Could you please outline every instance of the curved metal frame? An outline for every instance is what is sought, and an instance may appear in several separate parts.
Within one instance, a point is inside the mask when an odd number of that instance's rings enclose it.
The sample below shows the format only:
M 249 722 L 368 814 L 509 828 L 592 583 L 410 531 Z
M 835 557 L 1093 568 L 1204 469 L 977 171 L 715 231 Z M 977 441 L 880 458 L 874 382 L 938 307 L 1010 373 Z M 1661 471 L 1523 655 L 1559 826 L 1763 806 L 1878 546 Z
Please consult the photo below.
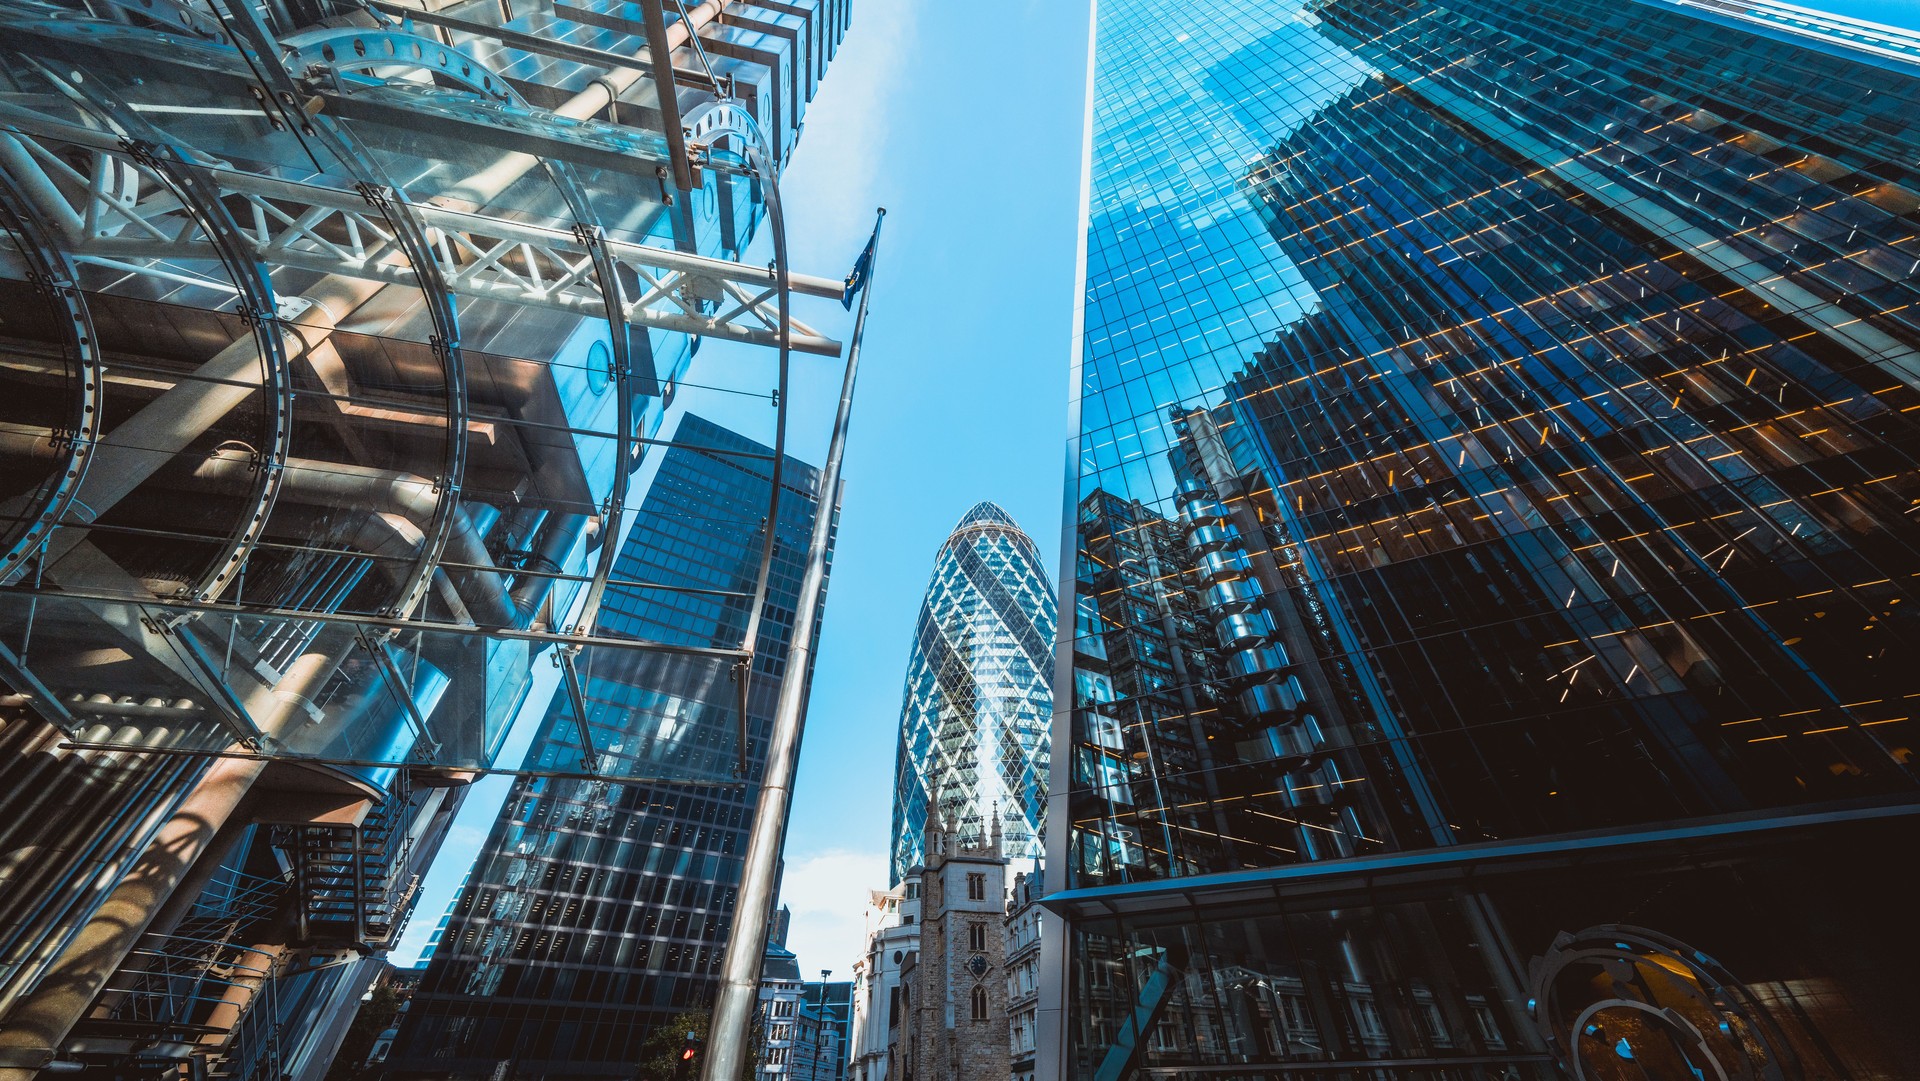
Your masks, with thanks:
M 1742 984 L 1713 958 L 1672 937 L 1642 927 L 1609 924 L 1590 927 L 1573 934 L 1561 933 L 1545 956 L 1536 958 L 1530 968 L 1528 1013 L 1547 1044 L 1578 1077 L 1585 1077 L 1577 1042 L 1587 1019 L 1603 1007 L 1637 1009 L 1675 1025 L 1675 1030 L 1699 1037 L 1698 1029 L 1668 1009 L 1634 999 L 1616 997 L 1591 1004 L 1579 1013 L 1569 1030 L 1574 1042 L 1569 1044 L 1555 1025 L 1558 1001 L 1556 983 L 1563 972 L 1574 965 L 1618 963 L 1667 969 L 1658 959 L 1670 961 L 1689 974 L 1698 986 L 1697 996 L 1703 1005 L 1724 1017 L 1737 1018 L 1769 1057 L 1757 1072 L 1748 1053 L 1737 1064 L 1739 1078 L 1780 1081 L 1786 1068 L 1798 1068 L 1790 1044 L 1762 1004 L 1752 1001 Z M 1725 1067 L 1701 1038 L 1699 1049 L 1718 1070 Z M 1728 1037 L 1744 1047 L 1747 1041 L 1729 1030 Z
M 1675 1010 L 1632 999 L 1608 999 L 1595 1002 L 1582 1011 L 1573 1021 L 1572 1031 L 1579 1034 L 1585 1030 L 1592 1018 L 1605 1011 L 1620 1010 L 1646 1015 L 1663 1028 L 1673 1041 L 1689 1069 L 1700 1075 L 1702 1081 L 1708 1081 L 1700 1070 L 1701 1061 L 1714 1072 L 1713 1081 L 1736 1081 L 1729 1076 L 1723 1064 L 1707 1044 L 1703 1034 Z M 1591 1081 L 1585 1068 L 1586 1058 L 1577 1047 L 1569 1049 L 1569 1059 L 1576 1081 Z M 1751 1081 L 1753 1077 L 1750 1068 L 1741 1068 L 1737 1081 Z
M 395 237 L 414 270 L 434 325 L 442 331 L 429 343 L 441 362 L 447 401 L 447 443 L 444 474 L 438 487 L 436 507 L 408 585 L 386 612 L 405 619 L 424 603 L 458 513 L 468 451 L 468 426 L 469 404 L 464 361 L 461 353 L 457 309 L 452 292 L 433 257 L 424 228 L 401 188 L 362 184 L 362 193 L 395 227 Z M 361 152 L 359 159 L 372 173 L 372 158 Z
M 39 286 L 66 315 L 61 327 L 65 340 L 62 347 L 78 374 L 78 401 L 66 459 L 30 515 L 22 515 L 27 528 L 0 551 L 0 585 L 10 581 L 57 526 L 73 503 L 89 466 L 104 406 L 104 388 L 97 339 L 86 300 L 78 285 L 77 267 L 27 208 L 31 205 L 10 174 L 0 169 L 0 213 Z
M 632 366 L 628 324 L 624 317 L 623 288 L 618 278 L 617 266 L 607 251 L 601 226 L 582 221 L 583 239 L 591 251 L 599 275 L 608 318 L 613 366 L 612 381 L 616 399 L 616 464 L 600 526 L 601 538 L 595 569 L 572 626 L 565 629 L 571 634 L 590 635 L 619 554 L 620 527 L 624 517 L 633 463 Z M 592 214 L 583 199 L 575 213 Z
M 778 329 L 777 411 L 773 455 L 770 467 L 770 496 L 760 563 L 742 644 L 743 658 L 736 666 L 738 734 L 738 773 L 744 778 L 749 771 L 749 696 L 753 661 L 757 653 L 757 639 L 768 592 L 778 526 L 778 514 L 785 459 L 791 349 L 791 277 L 777 175 L 767 141 L 748 116 L 750 142 L 747 158 L 757 179 L 763 184 L 774 253 L 773 268 L 777 291 Z M 823 491 L 815 513 L 833 514 L 835 494 Z
M 750 143 L 756 141 L 765 146 L 751 115 L 732 98 L 713 100 L 697 107 L 687 115 L 685 121 L 688 137 L 695 142 L 708 145 L 724 137 L 733 136 Z
M 171 172 L 173 184 L 214 242 L 251 311 L 242 311 L 242 318 L 252 326 L 266 374 L 265 386 L 271 406 L 266 449 L 258 466 L 260 473 L 249 515 L 241 521 L 225 555 L 192 591 L 198 600 L 217 599 L 236 576 L 242 573 L 267 524 L 278 498 L 285 464 L 291 453 L 293 398 L 291 366 L 279 328 L 279 300 L 266 265 L 249 255 L 237 224 L 218 197 L 217 186 L 209 170 L 188 164 L 175 148 L 175 163 L 156 156 L 158 170 L 163 176 Z
M 605 232 L 578 177 L 568 162 L 542 157 L 541 164 L 574 217 L 575 232 L 594 263 L 608 325 L 612 362 L 611 381 L 616 397 L 616 465 L 600 522 L 601 544 L 594 571 L 572 625 L 564 629 L 569 634 L 590 634 L 618 557 L 620 526 L 624 515 L 634 451 L 630 322 L 626 317 L 626 302 L 617 264 L 607 249 Z M 492 79 L 498 79 L 503 90 L 498 96 L 516 105 L 527 105 L 523 98 L 504 80 L 468 57 L 466 61 L 486 74 L 481 84 L 490 88 Z
M 501 101 L 524 104 L 505 79 L 460 49 L 413 32 L 402 24 L 400 29 L 345 26 L 305 31 L 280 40 L 282 69 L 337 73 L 398 65 L 444 76 L 474 91 Z
M 320 140 L 327 155 L 363 179 L 357 190 L 391 224 L 395 241 L 410 264 L 437 333 L 428 341 L 441 362 L 447 406 L 447 447 L 435 511 L 406 584 L 382 614 L 406 620 L 424 604 L 453 526 L 466 469 L 469 405 L 456 302 L 431 249 L 426 229 L 403 189 L 392 183 L 350 131 L 333 123 L 330 117 L 301 118 L 297 125 L 289 114 L 290 130 Z M 284 61 L 300 52 L 274 40 L 254 7 L 243 0 L 222 0 L 229 30 L 252 45 L 261 63 L 260 77 L 273 84 L 273 97 L 282 107 L 303 100 Z M 355 33 L 323 31 L 305 39 L 309 46 L 322 41 L 350 40 Z
M 278 498 L 285 464 L 291 452 L 293 393 L 289 358 L 279 333 L 278 298 L 266 266 L 249 255 L 237 224 L 218 197 L 218 189 L 210 171 L 189 162 L 177 147 L 142 142 L 130 143 L 128 152 L 164 181 L 210 238 L 241 295 L 241 318 L 252 327 L 263 368 L 265 399 L 270 405 L 266 419 L 266 448 L 259 455 L 257 480 L 250 503 L 222 553 L 197 584 L 187 591 L 198 601 L 216 600 L 244 569 L 265 528 Z
M 259 351 L 264 398 L 271 405 L 265 420 L 265 450 L 260 453 L 259 476 L 246 509 L 221 552 L 195 585 L 181 591 L 199 601 L 216 599 L 243 569 L 264 531 L 279 494 L 285 463 L 291 452 L 293 393 L 289 358 L 278 330 L 278 298 L 268 268 L 250 252 L 241 229 L 219 197 L 219 188 L 210 169 L 197 164 L 131 109 L 83 83 L 77 84 L 41 64 L 44 74 L 121 133 L 121 151 L 165 186 L 208 238 L 239 295 L 240 317 L 251 329 Z M 95 153 L 113 153 L 104 147 L 94 146 Z

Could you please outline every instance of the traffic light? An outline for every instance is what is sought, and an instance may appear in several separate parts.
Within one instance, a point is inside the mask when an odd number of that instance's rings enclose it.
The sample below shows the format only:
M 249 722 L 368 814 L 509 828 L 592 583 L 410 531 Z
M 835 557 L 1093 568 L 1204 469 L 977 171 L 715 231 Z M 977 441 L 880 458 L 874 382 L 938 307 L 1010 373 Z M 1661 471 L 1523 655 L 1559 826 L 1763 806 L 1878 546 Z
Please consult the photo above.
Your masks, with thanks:
M 679 1061 L 676 1066 L 676 1081 L 684 1081 L 692 1076 L 697 1067 L 698 1058 L 703 1046 L 703 1040 L 695 1031 L 687 1031 Z

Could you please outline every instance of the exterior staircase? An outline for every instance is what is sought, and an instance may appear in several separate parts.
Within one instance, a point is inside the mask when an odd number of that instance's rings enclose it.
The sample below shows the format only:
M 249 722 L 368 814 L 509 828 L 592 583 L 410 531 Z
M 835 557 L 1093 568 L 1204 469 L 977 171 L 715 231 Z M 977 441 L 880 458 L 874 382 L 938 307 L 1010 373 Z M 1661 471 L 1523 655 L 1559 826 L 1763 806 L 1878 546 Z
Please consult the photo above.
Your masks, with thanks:
M 348 947 L 364 953 L 389 948 L 399 931 L 399 921 L 418 879 L 409 873 L 409 840 L 405 831 L 412 794 L 403 773 L 393 782 L 393 790 L 357 825 L 313 824 L 288 827 L 297 904 L 297 940 L 301 945 Z
M 169 935 L 148 935 L 107 982 L 91 1011 L 72 1031 L 66 1046 L 84 1059 L 98 1054 L 117 1057 L 148 1069 L 166 1070 L 189 1064 L 196 1056 L 219 1055 L 229 1041 L 236 1021 L 247 1013 L 261 994 L 271 994 L 276 955 L 253 945 L 278 914 L 288 884 L 282 879 L 225 871 L 208 885 L 191 911 Z

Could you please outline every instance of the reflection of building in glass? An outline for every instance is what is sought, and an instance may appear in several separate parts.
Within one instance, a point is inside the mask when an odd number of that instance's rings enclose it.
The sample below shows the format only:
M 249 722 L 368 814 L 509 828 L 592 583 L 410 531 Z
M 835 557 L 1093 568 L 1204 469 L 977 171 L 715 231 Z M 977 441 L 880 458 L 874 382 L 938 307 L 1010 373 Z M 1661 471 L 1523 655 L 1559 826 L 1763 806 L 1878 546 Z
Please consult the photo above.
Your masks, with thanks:
M 1070 925 L 1064 969 L 1043 972 L 1046 994 L 1069 1008 L 1059 1052 L 1039 1075 L 1088 1078 L 1135 1067 L 1368 1066 L 1369 1076 L 1546 1077 L 1547 1059 L 1580 1060 L 1587 1076 L 1894 1076 L 1920 1057 L 1900 880 L 1915 798 L 1913 577 L 1920 572 L 1920 318 L 1920 173 L 1920 37 L 1758 5 L 1450 0 L 1336 0 L 1204 9 L 1120 0 L 1097 14 L 1078 433 L 1072 644 L 1063 659 L 1049 871 Z
M 983 844 L 997 814 L 1010 858 L 1029 861 L 1039 858 L 1049 770 L 1050 679 L 1055 622 L 1054 597 L 1037 547 L 999 506 L 984 501 L 969 510 L 940 549 L 920 616 L 908 666 L 897 756 L 893 821 L 892 879 L 896 884 L 922 861 L 920 842 L 933 807 L 967 845 Z
M 788 458 L 763 640 L 748 704 L 749 785 L 711 787 L 542 777 L 517 779 L 456 907 L 389 1059 L 388 1071 L 402 1075 L 486 1074 L 508 1059 L 552 1077 L 626 1076 L 638 1044 L 652 1028 L 688 1011 L 709 1008 L 728 928 L 774 701 L 782 675 L 803 562 L 818 499 L 816 470 Z M 608 633 L 699 648 L 739 640 L 757 567 L 770 467 L 768 448 L 690 414 L 679 423 L 620 556 L 620 579 L 656 585 L 614 589 L 600 618 Z M 708 711 L 731 717 L 737 691 L 726 657 L 647 654 L 636 664 L 603 664 L 580 670 L 595 761 L 626 776 L 724 777 L 734 760 L 737 734 L 700 719 Z M 561 687 L 528 751 L 528 761 L 557 772 L 578 771 L 587 754 L 569 692 Z

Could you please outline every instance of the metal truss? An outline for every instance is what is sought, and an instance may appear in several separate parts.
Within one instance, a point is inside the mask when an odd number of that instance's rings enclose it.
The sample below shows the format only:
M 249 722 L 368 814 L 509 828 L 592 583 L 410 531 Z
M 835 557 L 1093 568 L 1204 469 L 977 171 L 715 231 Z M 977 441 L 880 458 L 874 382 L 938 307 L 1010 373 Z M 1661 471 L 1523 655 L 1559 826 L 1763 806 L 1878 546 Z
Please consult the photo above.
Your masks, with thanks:
M 74 259 L 178 281 L 180 261 L 219 262 L 220 249 L 173 187 L 143 169 L 128 175 L 100 160 L 121 150 L 118 139 L 0 104 L 0 122 L 16 146 L 0 148 L 7 169 L 30 194 L 38 217 L 58 232 L 62 248 Z M 232 208 L 237 240 L 251 260 L 413 287 L 419 280 L 393 224 L 368 195 L 255 174 L 206 169 L 214 197 Z M 434 241 L 423 252 L 454 294 L 605 318 L 607 307 L 591 234 L 417 203 L 411 207 Z M 776 276 L 768 269 L 604 237 L 605 258 L 635 277 L 641 294 L 621 306 L 621 317 L 635 325 L 772 347 L 780 346 Z M 841 344 L 793 318 L 790 348 L 815 355 L 839 356 Z M 794 292 L 838 300 L 844 287 L 838 280 L 791 274 Z M 59 151 L 64 146 L 92 152 L 92 166 L 70 164 Z
M 248 723 L 246 707 L 205 677 L 215 669 L 194 637 L 202 620 L 233 628 L 240 618 L 281 619 L 358 633 L 429 745 L 399 665 L 381 650 L 404 630 L 474 634 L 556 649 L 577 701 L 575 657 L 584 647 L 607 647 L 732 660 L 745 753 L 748 680 L 772 561 L 785 448 L 790 354 L 843 355 L 840 343 L 792 317 L 792 294 L 840 300 L 842 280 L 795 274 L 787 267 L 775 161 L 753 118 L 692 38 L 700 73 L 674 69 L 664 2 L 646 0 L 649 46 L 631 64 L 660 84 L 666 130 L 655 134 L 591 118 L 596 109 L 552 113 L 529 105 L 502 75 L 448 42 L 415 33 L 410 13 L 404 22 L 308 28 L 287 35 L 245 0 L 103 0 L 129 17 L 116 22 L 47 15 L 53 8 L 28 0 L 0 23 L 46 50 L 0 46 L 46 92 L 0 94 L 0 214 L 28 275 L 68 311 L 70 372 L 77 370 L 79 419 L 64 440 L 66 466 L 14 511 L 23 522 L 0 553 L 0 595 L 86 606 L 138 603 L 143 618 L 178 635 L 176 662 L 216 717 L 233 728 L 236 753 L 277 754 Z M 595 619 L 611 582 L 625 524 L 630 470 L 617 467 L 598 505 L 600 548 L 565 626 L 448 622 L 426 614 L 434 577 L 448 568 L 447 542 L 462 511 L 469 407 L 459 321 L 464 300 L 536 307 L 606 324 L 611 338 L 615 460 L 625 466 L 641 441 L 633 399 L 646 335 L 635 328 L 694 335 L 775 349 L 779 357 L 774 464 L 749 630 L 736 647 L 700 647 L 603 635 Z M 54 527 L 66 521 L 92 452 L 109 441 L 98 429 L 103 382 L 82 290 L 82 269 L 147 279 L 163 294 L 184 285 L 212 294 L 208 306 L 237 314 L 257 342 L 264 409 L 252 483 L 241 493 L 242 511 L 198 576 L 174 596 L 149 602 L 98 582 L 61 581 L 57 587 L 18 579 Z M 276 290 L 276 270 L 287 269 L 419 292 L 434 326 L 430 343 L 445 377 L 447 447 L 408 465 L 435 493 L 430 521 L 391 604 L 362 615 L 234 591 L 279 499 L 294 414 L 288 336 L 308 303 Z M 774 262 L 761 268 L 652 244 L 652 234 L 618 233 L 600 221 L 575 165 L 618 176 L 671 208 L 675 237 L 662 243 L 694 247 L 691 194 L 702 170 L 753 184 L 775 238 Z M 431 117 L 500 156 L 446 196 L 433 201 L 404 187 L 356 133 Z M 200 145 L 192 126 L 165 127 L 179 111 L 163 94 L 156 105 L 133 93 L 141 85 L 94 73 L 89 65 L 147 55 L 206 86 L 212 114 L 255 115 L 286 136 L 257 166 L 250 148 Z M 495 204 L 504 189 L 531 170 L 544 171 L 552 198 L 505 210 Z M 0 653 L 47 708 L 65 713 L 27 665 Z M 676 79 L 710 89 L 717 96 L 680 113 Z M 425 18 L 515 48 L 510 32 Z M 590 741 L 582 747 L 589 776 L 602 768 Z M 75 716 L 49 718 L 78 737 Z M 615 117 L 619 88 L 602 80 Z M 619 56 L 567 58 L 607 66 Z M 182 744 L 168 753 L 223 753 Z

